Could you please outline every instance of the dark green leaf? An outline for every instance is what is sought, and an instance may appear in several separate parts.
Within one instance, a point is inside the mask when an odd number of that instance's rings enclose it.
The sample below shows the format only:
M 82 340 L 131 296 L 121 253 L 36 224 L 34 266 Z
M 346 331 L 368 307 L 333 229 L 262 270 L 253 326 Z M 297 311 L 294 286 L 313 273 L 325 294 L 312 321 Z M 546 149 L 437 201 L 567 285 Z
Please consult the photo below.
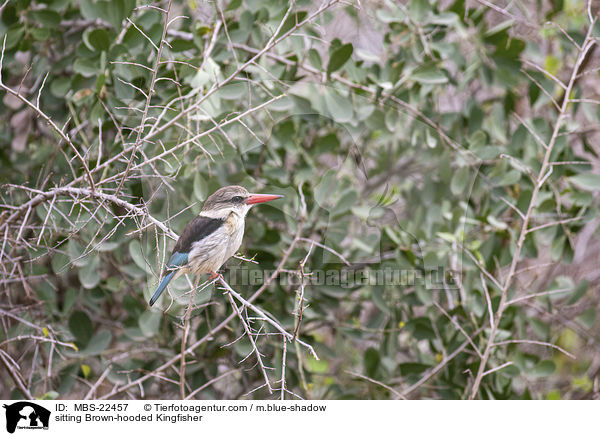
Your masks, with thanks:
M 378 368 L 380 363 L 380 356 L 378 351 L 374 347 L 369 347 L 366 351 L 364 355 L 364 363 L 366 375 L 370 377 L 375 377 Z
M 349 60 L 353 52 L 353 48 L 352 44 L 348 43 L 338 48 L 331 53 L 330 59 L 327 68 L 327 73 L 330 74 L 338 70 L 343 67 L 345 63 Z
M 92 323 L 90 319 L 86 313 L 81 311 L 76 311 L 71 314 L 69 321 L 69 329 L 81 346 L 86 346 L 93 334 L 93 328 Z

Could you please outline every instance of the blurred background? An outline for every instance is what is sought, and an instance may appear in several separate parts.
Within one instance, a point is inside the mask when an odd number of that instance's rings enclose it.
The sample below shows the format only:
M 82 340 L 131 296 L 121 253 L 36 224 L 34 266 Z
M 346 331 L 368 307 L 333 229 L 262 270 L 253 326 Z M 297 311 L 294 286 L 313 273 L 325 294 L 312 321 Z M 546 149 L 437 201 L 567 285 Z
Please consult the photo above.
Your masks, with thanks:
M 225 1 L 47 0 L 6 0 L 0 7 L 1 76 L 0 135 L 0 394 L 1 398 L 322 399 L 598 399 L 600 388 L 599 268 L 598 207 L 600 187 L 598 5 L 582 0 L 478 1 L 238 0 Z M 213 191 L 228 184 L 241 184 L 250 191 L 285 195 L 285 199 L 256 207 L 249 213 L 242 250 L 222 270 L 230 289 L 212 283 L 192 293 L 192 279 L 180 278 L 153 309 L 147 303 L 179 233 Z

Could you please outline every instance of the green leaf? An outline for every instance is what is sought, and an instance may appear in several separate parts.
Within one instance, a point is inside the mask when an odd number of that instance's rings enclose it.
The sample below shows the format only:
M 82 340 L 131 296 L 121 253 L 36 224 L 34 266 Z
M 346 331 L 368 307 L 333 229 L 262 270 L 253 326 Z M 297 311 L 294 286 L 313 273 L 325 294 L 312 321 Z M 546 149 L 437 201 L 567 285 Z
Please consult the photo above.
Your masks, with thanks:
M 79 269 L 78 274 L 79 279 L 83 287 L 87 289 L 91 289 L 97 286 L 100 281 L 100 260 L 98 255 L 91 255 L 91 261 L 89 262 L 83 267 Z
M 568 180 L 579 188 L 585 190 L 591 191 L 600 190 L 600 174 L 586 173 L 582 173 L 568 178 Z
M 320 360 L 316 360 L 312 358 L 310 358 L 305 361 L 305 363 L 309 371 L 313 373 L 326 373 L 328 372 L 330 367 L 330 363 L 324 359 L 322 357 Z
M 100 94 L 106 82 L 106 76 L 104 73 L 100 74 L 99 74 L 96 80 L 95 89 L 97 94 Z M 95 117 L 91 117 L 97 127 L 97 122 L 95 121 L 99 118 Z M 98 105 L 94 106 L 97 107 Z
M 101 330 L 91 338 L 87 346 L 81 352 L 82 354 L 87 355 L 95 355 L 100 354 L 109 346 L 112 339 L 112 334 L 107 330 Z
M 502 177 L 496 184 L 496 186 L 508 186 L 512 185 L 516 183 L 520 180 L 521 176 L 521 172 L 515 169 L 514 169 L 505 173 Z
M 351 121 L 353 117 L 353 106 L 351 101 L 347 98 L 338 93 L 338 91 L 334 89 L 327 89 L 324 96 L 326 108 L 333 119 L 338 122 L 343 123 Z
M 67 314 L 71 313 L 71 310 L 76 300 L 76 291 L 74 288 L 70 288 L 65 292 L 62 311 L 63 314 Z
M 547 377 L 554 373 L 556 366 L 554 362 L 550 360 L 543 360 L 536 365 L 532 370 L 531 375 L 537 378 L 540 377 Z
M 31 29 L 31 34 L 35 40 L 40 41 L 46 41 L 50 36 L 50 31 L 48 28 L 44 27 L 45 28 L 35 28 Z
M 416 81 L 423 84 L 443 84 L 449 82 L 447 77 L 442 70 L 434 66 L 430 66 L 417 70 L 410 75 Z
M 208 194 L 208 186 L 204 178 L 199 171 L 195 174 L 194 179 L 193 185 L 194 195 L 199 201 L 203 201 L 207 198 Z
M 71 314 L 68 323 L 69 329 L 79 343 L 82 347 L 86 346 L 93 334 L 93 326 L 90 318 L 85 312 L 81 311 L 76 311 Z
M 393 2 L 389 2 L 386 9 L 380 8 L 376 9 L 376 15 L 378 19 L 384 23 L 402 23 L 406 21 L 407 17 L 404 11 L 397 6 L 395 6 Z
M 220 89 L 219 93 L 219 97 L 225 100 L 238 100 L 243 99 L 246 94 L 248 90 L 248 86 L 247 82 L 234 82 L 226 85 Z
M 56 252 L 52 257 L 51 266 L 52 264 L 52 271 L 56 274 L 61 274 L 67 271 L 68 267 L 70 263 L 70 260 L 68 256 L 62 253 Z
M 336 183 L 335 177 L 336 173 L 334 170 L 328 170 L 325 174 L 321 179 L 319 183 L 314 190 L 315 200 L 319 206 L 324 207 L 326 202 L 330 198 L 331 193 L 335 191 Z
M 461 167 L 456 171 L 451 180 L 450 189 L 453 194 L 457 196 L 463 193 L 467 185 L 469 176 L 469 167 Z
M 339 215 L 348 211 L 355 205 L 358 199 L 358 195 L 356 191 L 350 190 L 345 193 L 339 200 L 331 212 L 332 215 Z
M 585 279 L 581 282 L 580 282 L 574 290 L 573 293 L 567 302 L 568 306 L 575 303 L 586 294 L 587 291 L 589 286 L 589 283 L 587 279 Z
M 388 303 L 385 298 L 385 286 L 372 286 L 371 293 L 371 298 L 376 307 L 383 312 L 387 314 L 391 313 Z
M 298 23 L 299 23 L 305 19 L 307 15 L 307 11 L 298 11 L 297 13 L 289 15 L 284 23 L 281 28 L 276 38 L 279 38 L 292 29 Z
M 107 22 L 116 29 L 120 29 L 122 21 L 130 15 L 135 5 L 135 0 L 81 0 L 81 13 L 86 18 L 94 20 L 99 18 Z
M 596 319 L 596 309 L 594 308 L 590 308 L 586 310 L 582 313 L 582 314 L 577 317 L 577 320 L 583 324 L 586 328 L 590 329 L 593 325 Z
M 401 375 L 404 376 L 420 374 L 429 368 L 430 366 L 422 363 L 416 362 L 405 362 L 407 363 L 402 363 L 398 365 Z
M 430 319 L 423 317 L 414 318 L 407 322 L 405 326 L 407 330 L 412 332 L 415 339 L 419 340 L 428 339 L 432 340 L 436 338 Z
M 370 377 L 374 377 L 380 364 L 380 355 L 377 349 L 373 348 L 374 347 L 369 347 L 366 351 L 364 355 L 364 363 L 366 375 Z
M 110 38 L 108 32 L 104 29 L 96 28 L 98 29 L 89 29 L 84 32 L 83 36 L 83 40 L 85 44 L 90 50 L 97 51 L 107 51 L 110 47 Z
M 486 144 L 487 140 L 487 136 L 486 133 L 480 130 L 476 130 L 473 134 L 469 136 L 468 140 L 469 148 L 474 149 L 476 149 L 482 147 Z
M 140 242 L 136 239 L 137 240 L 132 240 L 129 244 L 129 252 L 136 265 L 144 271 L 149 267 L 144 256 Z
M 353 52 L 353 48 L 352 44 L 348 43 L 343 45 L 332 52 L 327 68 L 327 73 L 328 75 L 338 70 L 343 67 L 345 63 L 349 60 Z
M 42 9 L 38 10 L 30 11 L 28 15 L 29 15 L 32 20 L 36 21 L 49 28 L 54 28 L 59 26 L 61 21 L 61 16 L 58 12 L 48 9 Z
M 313 48 L 310 48 L 308 52 L 308 57 L 309 61 L 314 68 L 321 70 L 322 66 L 322 61 L 318 51 Z
M 430 19 L 430 23 L 435 24 L 449 26 L 457 24 L 459 21 L 458 15 L 452 12 L 445 12 L 434 16 Z
M 71 80 L 66 77 L 59 77 L 52 81 L 50 87 L 51 94 L 59 98 L 64 98 L 71 89 Z
M 495 146 L 484 146 L 482 147 L 477 147 L 472 150 L 477 157 L 482 160 L 485 161 L 493 159 L 500 155 L 502 152 L 502 148 Z
M 71 261 L 74 266 L 78 267 L 82 267 L 86 265 L 90 260 L 90 256 L 82 256 L 83 248 L 74 238 L 70 238 L 67 244 L 67 251 L 69 255 Z
M 242 0 L 231 0 L 225 9 L 225 11 L 229 11 L 238 9 L 242 4 Z
M 99 73 L 100 70 L 99 65 L 95 60 L 81 58 L 77 58 L 73 64 L 73 70 L 78 73 L 85 77 L 92 77 Z
M 147 311 L 142 313 L 139 319 L 138 324 L 144 336 L 149 337 L 155 336 L 158 332 L 158 331 L 162 317 L 162 313 L 156 312 Z

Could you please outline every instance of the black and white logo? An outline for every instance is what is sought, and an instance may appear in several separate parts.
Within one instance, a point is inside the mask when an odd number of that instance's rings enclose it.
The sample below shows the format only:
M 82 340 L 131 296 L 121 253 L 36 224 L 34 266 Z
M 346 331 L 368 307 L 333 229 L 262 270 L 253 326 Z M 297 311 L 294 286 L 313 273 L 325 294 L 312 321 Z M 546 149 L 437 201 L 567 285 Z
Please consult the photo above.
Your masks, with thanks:
M 16 429 L 48 429 L 50 416 L 51 412 L 43 407 L 27 401 L 21 401 L 8 405 L 4 405 L 6 417 L 6 428 L 9 433 L 14 433 Z

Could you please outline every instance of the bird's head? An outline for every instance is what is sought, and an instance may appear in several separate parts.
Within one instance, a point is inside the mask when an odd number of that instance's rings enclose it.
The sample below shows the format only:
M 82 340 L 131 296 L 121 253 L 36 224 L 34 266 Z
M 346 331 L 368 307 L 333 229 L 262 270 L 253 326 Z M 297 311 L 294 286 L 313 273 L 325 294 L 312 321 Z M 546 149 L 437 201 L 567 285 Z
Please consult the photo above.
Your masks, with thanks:
M 242 186 L 231 185 L 226 187 L 221 188 L 208 197 L 203 207 L 201 214 L 215 218 L 223 218 L 234 212 L 241 216 L 245 216 L 252 205 L 270 201 L 283 197 L 282 195 L 260 194 L 254 194 L 250 193 Z

